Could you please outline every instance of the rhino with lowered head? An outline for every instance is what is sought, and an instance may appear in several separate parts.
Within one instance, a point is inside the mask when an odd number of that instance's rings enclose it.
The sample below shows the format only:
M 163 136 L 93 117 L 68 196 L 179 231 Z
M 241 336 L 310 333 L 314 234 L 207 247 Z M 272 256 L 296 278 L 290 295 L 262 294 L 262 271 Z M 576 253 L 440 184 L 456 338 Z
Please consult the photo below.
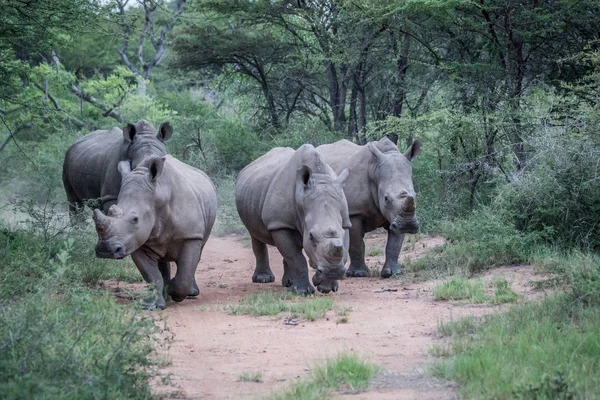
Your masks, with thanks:
M 337 172 L 349 168 L 350 174 L 345 190 L 352 227 L 350 231 L 350 265 L 346 274 L 350 277 L 365 277 L 370 274 L 364 259 L 365 246 L 363 238 L 365 233 L 383 227 L 389 232 L 386 247 L 386 259 L 380 275 L 385 278 L 402 272 L 397 264 L 405 233 L 418 233 L 418 222 L 415 215 L 415 192 L 413 186 L 411 160 L 421 152 L 421 140 L 415 140 L 404 154 L 399 151 L 397 146 L 387 138 L 371 142 L 364 146 L 360 146 L 345 140 L 325 145 L 321 145 L 317 149 L 331 167 Z
M 145 157 L 164 156 L 166 152 L 163 142 L 169 139 L 172 134 L 172 128 L 168 121 L 161 124 L 158 131 L 145 120 L 141 120 L 134 124 L 128 124 L 122 129 L 114 127 L 110 130 L 98 130 L 81 137 L 67 149 L 63 165 L 63 182 L 72 214 L 82 208 L 86 200 L 95 199 L 100 199 L 101 208 L 106 212 L 112 204 L 116 202 L 121 182 L 121 178 L 117 166 L 120 161 L 130 161 L 132 168 L 136 167 Z
M 311 267 L 317 270 L 312 280 L 319 291 L 326 293 L 338 289 L 337 280 L 344 278 L 345 264 L 347 258 L 349 221 L 347 205 L 343 187 L 349 171 L 341 171 L 339 176 L 328 166 L 312 145 L 304 145 L 296 151 L 290 148 L 275 148 L 245 167 L 238 175 L 235 188 L 236 206 L 242 221 L 251 235 L 252 246 L 256 259 L 256 267 L 251 280 L 262 283 L 273 282 L 275 278 L 269 264 L 267 244 L 276 246 L 284 258 L 282 284 L 301 294 L 311 294 L 315 291 L 308 279 L 308 266 L 302 250 L 306 251 Z
M 104 215 L 99 209 L 94 209 L 94 219 L 98 236 L 96 255 L 101 258 L 121 259 L 130 255 L 145 280 L 156 287 L 156 298 L 146 307 L 164 309 L 166 304 L 163 288 L 176 301 L 181 301 L 188 296 L 197 296 L 199 292 L 194 276 L 204 246 L 209 236 L 216 217 L 217 200 L 213 184 L 203 172 L 168 156 L 146 158 L 132 171 L 128 161 L 119 162 L 118 167 L 122 180 L 117 203 L 109 208 L 108 215 Z M 169 261 L 174 261 L 177 266 L 176 276 L 171 280 Z

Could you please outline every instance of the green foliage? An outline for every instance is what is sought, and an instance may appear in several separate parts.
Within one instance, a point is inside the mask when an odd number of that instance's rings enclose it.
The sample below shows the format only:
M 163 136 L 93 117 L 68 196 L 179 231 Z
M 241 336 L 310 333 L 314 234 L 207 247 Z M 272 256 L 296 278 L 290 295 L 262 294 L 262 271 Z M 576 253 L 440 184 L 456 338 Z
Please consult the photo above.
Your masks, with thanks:
M 514 229 L 504 216 L 489 208 L 482 208 L 475 211 L 467 218 L 450 221 L 441 221 L 434 226 L 432 230 L 443 235 L 448 238 L 451 244 L 443 246 L 435 252 L 431 252 L 416 261 L 408 261 L 406 265 L 407 271 L 425 276 L 455 275 L 460 274 L 468 277 L 489 268 L 496 266 L 526 262 L 535 248 L 537 248 L 538 235 L 534 233 L 525 234 Z
M 254 382 L 258 383 L 262 381 L 262 374 L 259 372 L 252 372 L 244 371 L 239 375 L 238 380 L 238 381 L 245 382 Z
M 459 383 L 463 397 L 472 398 L 591 398 L 600 390 L 600 381 L 595 371 L 600 367 L 598 356 L 600 349 L 600 326 L 597 322 L 600 317 L 600 307 L 587 307 L 567 296 L 557 295 L 546 298 L 542 303 L 532 303 L 513 308 L 508 313 L 491 316 L 486 323 L 452 332 L 456 334 L 453 352 L 457 355 L 450 360 L 437 363 L 432 370 L 437 376 L 453 380 Z M 460 337 L 465 331 L 473 336 Z
M 333 300 L 325 297 L 315 296 L 306 298 L 287 291 L 280 292 L 263 292 L 250 295 L 241 300 L 240 304 L 231 304 L 226 307 L 227 312 L 234 315 L 243 315 L 248 314 L 257 316 L 268 315 L 276 315 L 282 313 L 289 313 L 293 318 L 300 317 L 312 321 L 325 315 L 325 313 L 333 308 Z
M 482 303 L 488 299 L 483 289 L 483 282 L 480 280 L 471 281 L 466 279 L 453 279 L 453 280 L 436 285 L 433 289 L 433 293 L 435 300 L 461 300 L 465 299 L 473 303 Z
M 334 390 L 347 389 L 353 392 L 359 392 L 367 389 L 371 380 L 380 368 L 362 360 L 352 353 L 341 353 L 336 358 L 327 360 L 325 365 L 320 365 L 315 368 L 308 379 L 296 383 L 289 389 L 279 394 L 269 397 L 272 400 L 316 400 L 326 398 L 329 393 Z
M 492 300 L 492 302 L 497 304 L 510 303 L 516 302 L 518 299 L 518 295 L 510 288 L 509 284 L 506 280 L 495 278 L 492 282 L 494 289 L 494 297 Z
M 69 399 L 124 398 L 133 399 L 146 399 L 151 397 L 149 379 L 157 374 L 157 363 L 152 357 L 159 329 L 152 319 L 133 310 L 126 312 L 107 294 L 92 292 L 78 285 L 64 289 L 50 282 L 42 283 L 38 280 L 36 291 L 16 301 L 5 303 L 0 310 L 0 368 L 3 378 L 0 384 L 0 394 L 3 399 L 17 399 L 47 397 Z
M 525 232 L 540 232 L 548 243 L 566 246 L 577 246 L 596 250 L 600 248 L 600 227 L 597 222 L 600 217 L 600 182 L 597 178 L 597 165 L 600 159 L 599 142 L 591 137 L 558 137 L 554 135 L 549 135 L 536 141 L 537 155 L 531 171 L 502 190 L 498 198 L 499 206 L 509 212 L 518 229 Z

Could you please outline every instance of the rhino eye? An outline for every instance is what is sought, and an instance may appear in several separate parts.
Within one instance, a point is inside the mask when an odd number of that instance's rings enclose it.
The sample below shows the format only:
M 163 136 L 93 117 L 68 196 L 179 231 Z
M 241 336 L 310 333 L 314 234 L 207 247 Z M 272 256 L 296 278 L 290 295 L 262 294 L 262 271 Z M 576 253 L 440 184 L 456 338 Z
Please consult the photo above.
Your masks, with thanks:
M 135 225 L 136 224 L 137 224 L 139 220 L 138 221 L 138 217 L 135 217 L 131 219 L 131 223 Z
M 385 195 L 384 198 L 385 202 L 388 203 L 389 203 L 390 199 L 388 195 Z
M 309 237 L 310 241 L 314 243 L 316 243 L 316 240 L 313 234 L 311 233 L 310 232 Z

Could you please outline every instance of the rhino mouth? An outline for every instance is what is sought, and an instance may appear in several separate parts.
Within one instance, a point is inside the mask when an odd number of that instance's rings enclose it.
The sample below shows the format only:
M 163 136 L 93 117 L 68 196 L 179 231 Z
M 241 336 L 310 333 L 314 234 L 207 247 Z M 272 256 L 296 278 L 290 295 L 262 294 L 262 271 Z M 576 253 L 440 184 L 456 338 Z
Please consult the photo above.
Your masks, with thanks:
M 127 254 L 123 246 L 119 245 L 109 247 L 104 243 L 100 242 L 102 243 L 98 243 L 95 249 L 96 256 L 99 258 L 115 259 L 119 260 L 125 258 Z
M 395 219 L 390 225 L 390 231 L 401 234 L 409 233 L 410 234 L 415 234 L 419 232 L 419 222 L 415 217 L 409 218 L 400 217 Z
M 313 284 L 318 285 L 325 280 L 341 280 L 345 278 L 346 269 L 342 266 L 330 266 L 326 267 L 322 266 L 319 266 L 313 278 Z

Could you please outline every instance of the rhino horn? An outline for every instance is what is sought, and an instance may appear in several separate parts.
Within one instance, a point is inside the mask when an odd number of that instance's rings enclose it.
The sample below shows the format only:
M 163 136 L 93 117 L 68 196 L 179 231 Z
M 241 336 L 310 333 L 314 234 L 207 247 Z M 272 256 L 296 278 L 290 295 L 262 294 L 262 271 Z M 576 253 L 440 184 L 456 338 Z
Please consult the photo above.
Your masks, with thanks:
M 99 209 L 95 209 L 93 213 L 93 219 L 96 225 L 96 228 L 98 232 L 104 232 L 108 228 L 109 222 L 108 217 L 105 216 Z
M 113 204 L 109 209 L 108 214 L 109 216 L 117 218 L 122 217 L 124 213 L 122 209 L 118 206 L 115 204 Z
M 373 155 L 375 155 L 379 163 L 384 161 L 385 159 L 385 157 L 383 153 L 378 149 L 374 143 L 369 143 L 368 145 L 369 149 Z
M 415 198 L 412 196 L 408 196 L 405 200 L 403 206 L 404 210 L 407 212 L 414 212 L 415 210 Z

